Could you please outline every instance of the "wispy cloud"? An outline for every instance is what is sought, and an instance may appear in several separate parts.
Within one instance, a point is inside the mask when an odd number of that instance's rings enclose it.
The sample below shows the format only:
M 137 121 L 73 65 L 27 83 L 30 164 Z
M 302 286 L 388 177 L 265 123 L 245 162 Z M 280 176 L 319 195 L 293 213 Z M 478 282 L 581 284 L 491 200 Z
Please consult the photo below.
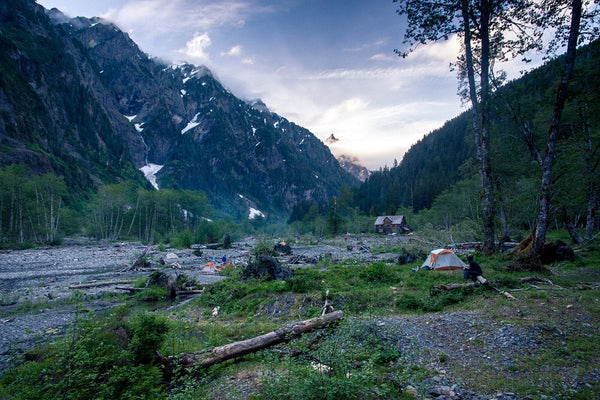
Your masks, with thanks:
M 386 61 L 386 62 L 390 61 L 394 61 L 396 58 L 391 54 L 381 53 L 377 53 L 369 58 L 369 60 L 376 61 Z
M 384 44 L 386 42 L 385 41 L 381 39 L 373 42 L 365 43 L 362 44 L 358 46 L 350 48 L 345 48 L 344 51 L 349 52 L 357 52 L 376 47 L 378 47 Z
M 218 26 L 227 25 L 243 25 L 247 17 L 256 11 L 249 2 L 232 0 L 219 2 L 213 1 L 169 0 L 131 0 L 119 8 L 112 9 L 107 13 L 103 17 L 130 27 L 137 27 L 152 30 L 159 34 L 173 31 L 174 27 L 180 30 L 190 29 L 206 31 Z

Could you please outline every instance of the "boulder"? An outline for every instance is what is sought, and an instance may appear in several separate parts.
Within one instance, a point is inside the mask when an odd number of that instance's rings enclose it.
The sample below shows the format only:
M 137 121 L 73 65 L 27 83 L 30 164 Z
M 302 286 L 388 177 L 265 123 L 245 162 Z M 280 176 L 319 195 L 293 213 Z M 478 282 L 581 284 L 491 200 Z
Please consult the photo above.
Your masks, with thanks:
M 250 262 L 243 272 L 240 278 L 242 280 L 256 279 L 279 280 L 284 280 L 293 277 L 293 271 L 287 267 L 280 264 L 277 259 L 269 255 L 263 255 L 258 256 L 254 262 Z
M 418 259 L 417 255 L 411 252 L 410 252 L 403 248 L 400 252 L 397 260 L 399 265 L 403 265 L 412 263 Z
M 156 271 L 149 276 L 146 286 L 155 286 L 166 287 L 168 292 L 171 297 L 175 297 L 177 295 L 178 287 L 178 280 L 179 276 L 173 273 L 168 273 Z
M 575 254 L 572 248 L 568 244 L 560 240 L 556 241 L 551 243 L 546 243 L 543 247 L 540 254 L 540 258 L 541 262 L 545 265 L 551 264 L 555 262 L 566 261 L 575 261 Z
M 292 253 L 292 251 L 291 246 L 284 242 L 279 242 L 274 246 L 274 250 L 280 253 L 281 254 L 287 255 L 291 255 Z

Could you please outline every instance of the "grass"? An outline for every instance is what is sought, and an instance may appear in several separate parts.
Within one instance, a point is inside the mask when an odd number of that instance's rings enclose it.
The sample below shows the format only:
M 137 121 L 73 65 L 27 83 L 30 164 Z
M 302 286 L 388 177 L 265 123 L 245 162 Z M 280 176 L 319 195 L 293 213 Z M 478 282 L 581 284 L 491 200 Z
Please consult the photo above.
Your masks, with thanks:
M 510 326 L 528 333 L 538 341 L 530 352 L 521 352 L 507 364 L 500 361 L 500 354 L 490 354 L 491 359 L 472 360 L 469 369 L 457 363 L 455 355 L 442 347 L 431 350 L 433 362 L 464 386 L 481 393 L 510 392 L 535 399 L 550 395 L 560 398 L 592 398 L 600 387 L 592 381 L 591 388 L 579 383 L 597 369 L 600 346 L 600 335 L 596 332 L 600 322 L 600 302 L 597 285 L 600 280 L 600 256 L 595 247 L 580 249 L 578 261 L 550 266 L 547 272 L 535 274 L 553 281 L 554 285 L 543 283 L 525 284 L 519 279 L 532 273 L 506 271 L 507 257 L 502 255 L 488 257 L 476 254 L 485 276 L 497 290 L 510 292 L 518 299 L 513 302 L 494 289 L 481 287 L 448 292 L 430 291 L 433 285 L 463 281 L 461 272 L 411 271 L 422 262 L 401 266 L 393 263 L 353 261 L 335 263 L 326 258 L 312 266 L 294 270 L 295 277 L 284 282 L 259 280 L 244 282 L 239 280 L 240 269 L 229 271 L 227 278 L 206 288 L 201 296 L 174 311 L 166 311 L 164 293 L 147 291 L 135 296 L 126 296 L 131 307 L 120 309 L 117 316 L 98 317 L 97 325 L 81 325 L 79 332 L 89 331 L 98 333 L 99 346 L 114 339 L 101 333 L 123 326 L 134 332 L 132 321 L 141 310 L 152 308 L 156 316 L 167 321 L 168 332 L 157 348 L 166 356 L 197 351 L 250 338 L 270 332 L 288 323 L 320 315 L 325 300 L 346 314 L 339 326 L 306 335 L 279 346 L 214 366 L 198 375 L 176 374 L 169 384 L 151 389 L 139 375 L 144 371 L 153 377 L 152 363 L 117 360 L 141 385 L 138 394 L 146 390 L 149 398 L 185 399 L 190 398 L 286 399 L 337 398 L 410 399 L 425 394 L 430 378 L 439 374 L 436 369 L 398 352 L 399 334 L 377 324 L 383 318 L 409 319 L 416 314 L 425 318 L 418 321 L 434 321 L 438 312 L 477 312 L 492 321 L 493 327 Z M 26 363 L 27 376 L 42 376 L 57 353 L 49 346 L 31 352 L 34 361 Z M 4 380 L 0 385 L 0 398 L 28 398 Z M 479 351 L 486 347 L 485 339 L 477 337 L 469 342 L 470 350 Z M 90 353 L 89 349 L 79 357 L 97 359 L 111 356 L 106 353 Z M 101 380 L 104 389 L 109 390 L 109 382 Z M 134 352 L 134 347 L 126 346 L 123 351 Z M 64 353 L 67 342 L 58 346 Z M 213 309 L 219 306 L 218 314 L 213 317 Z M 315 369 L 315 363 L 326 367 Z

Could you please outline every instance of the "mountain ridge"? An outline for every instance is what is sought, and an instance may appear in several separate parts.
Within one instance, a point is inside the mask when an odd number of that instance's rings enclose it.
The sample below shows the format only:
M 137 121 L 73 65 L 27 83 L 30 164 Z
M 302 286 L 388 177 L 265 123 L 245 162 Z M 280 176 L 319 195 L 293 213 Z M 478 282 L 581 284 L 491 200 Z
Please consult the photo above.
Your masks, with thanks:
M 3 147 L 1 166 L 21 161 L 39 172 L 55 171 L 64 176 L 70 186 L 80 185 L 84 191 L 107 183 L 131 179 L 141 186 L 151 187 L 139 170 L 150 165 L 162 166 L 155 171 L 156 185 L 161 188 L 205 191 L 213 202 L 234 214 L 246 207 L 239 195 L 268 211 L 285 212 L 298 202 L 306 199 L 324 201 L 335 195 L 341 184 L 356 185 L 358 181 L 343 169 L 326 146 L 309 131 L 270 111 L 262 101 L 245 102 L 224 88 L 206 67 L 187 64 L 167 65 L 143 53 L 128 35 L 113 24 L 99 18 L 69 18 L 56 9 L 48 10 L 30 0 L 22 1 L 8 0 L 0 9 L 0 43 L 10 50 L 0 62 L 0 67 L 11 79 L 4 79 L 0 102 L 0 137 Z M 36 109 L 20 104 L 17 96 L 6 96 L 12 92 L 25 91 Z M 26 114 L 40 120 L 32 130 Z M 77 173 L 69 177 L 71 168 Z M 38 132 L 32 136 L 23 133 Z

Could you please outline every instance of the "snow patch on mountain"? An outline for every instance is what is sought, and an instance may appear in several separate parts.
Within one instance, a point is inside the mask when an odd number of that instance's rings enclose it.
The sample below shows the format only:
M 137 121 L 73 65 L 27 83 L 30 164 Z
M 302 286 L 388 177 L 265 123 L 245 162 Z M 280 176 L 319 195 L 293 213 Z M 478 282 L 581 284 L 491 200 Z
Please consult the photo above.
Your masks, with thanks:
M 261 211 L 252 207 L 250 207 L 249 210 L 249 219 L 254 219 L 258 217 L 260 217 L 264 218 L 265 216 Z
M 145 166 L 141 168 L 140 169 L 140 170 L 155 189 L 159 190 L 159 187 L 156 179 L 156 174 L 162 169 L 164 165 L 159 165 L 151 163 L 150 163 Z
M 200 113 L 196 113 L 193 119 L 189 122 L 188 123 L 185 128 L 181 130 L 181 133 L 182 135 L 199 125 L 200 123 L 198 120 Z

